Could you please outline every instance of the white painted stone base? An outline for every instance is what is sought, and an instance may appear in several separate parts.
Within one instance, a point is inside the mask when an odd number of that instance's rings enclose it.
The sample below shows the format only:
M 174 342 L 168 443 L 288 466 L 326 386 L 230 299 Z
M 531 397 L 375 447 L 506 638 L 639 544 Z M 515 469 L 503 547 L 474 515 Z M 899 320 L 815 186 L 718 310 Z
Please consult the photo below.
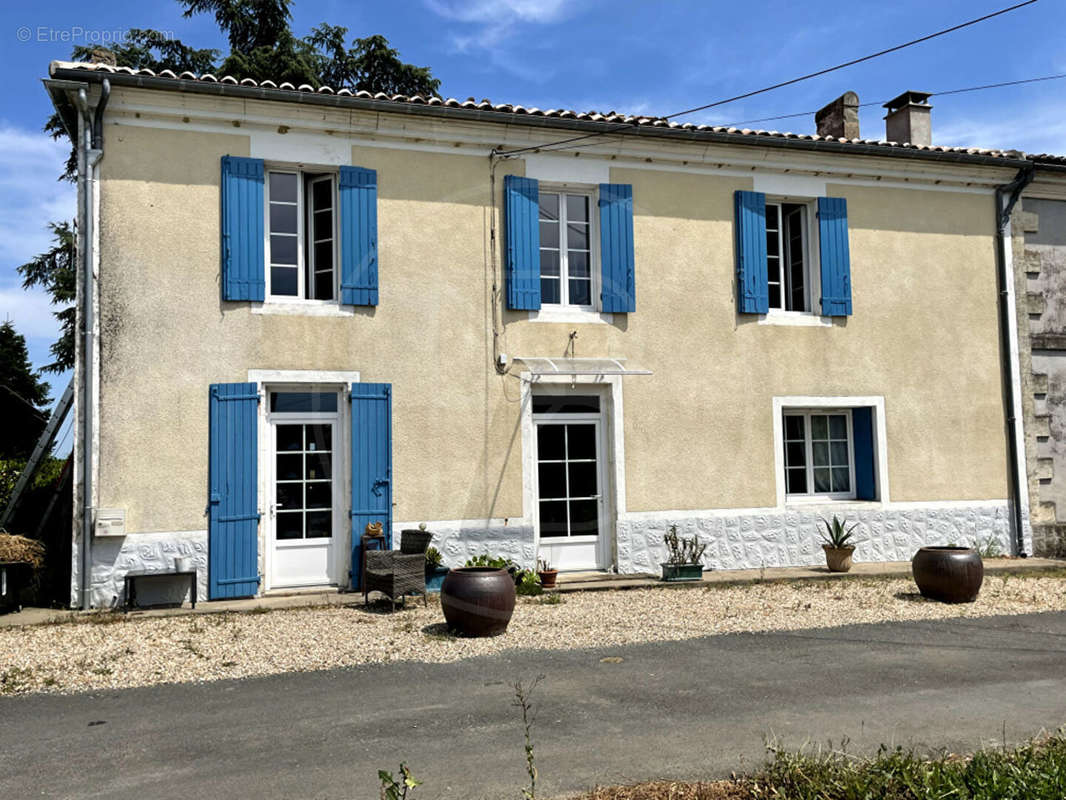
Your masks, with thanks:
M 444 567 L 461 567 L 469 558 L 485 553 L 495 556 L 507 557 L 524 568 L 534 568 L 536 560 L 533 526 L 520 520 L 510 521 L 501 519 L 476 520 L 426 521 L 427 530 L 433 534 L 431 545 L 442 553 Z M 401 530 L 418 528 L 419 522 L 393 523 L 393 541 L 398 546 Z
M 855 554 L 856 562 L 908 561 L 919 547 L 932 544 L 971 544 L 994 536 L 1004 554 L 1011 553 L 1009 510 L 1005 500 L 967 503 L 893 504 L 886 506 L 810 506 L 782 511 L 773 509 L 640 512 L 624 513 L 617 523 L 617 569 L 620 574 L 657 573 L 667 554 L 661 536 L 674 523 L 682 536 L 698 535 L 708 546 L 703 561 L 707 568 L 720 570 L 824 564 L 818 531 L 822 519 L 837 515 L 859 525 L 857 532 L 862 540 Z M 206 530 L 134 534 L 119 538 L 94 539 L 91 601 L 94 608 L 112 608 L 124 604 L 123 579 L 128 570 L 171 570 L 176 556 L 191 556 L 198 572 L 198 599 L 207 601 L 208 559 Z M 432 545 L 442 553 L 444 566 L 455 567 L 482 553 L 509 558 L 526 569 L 536 566 L 536 549 L 533 525 L 524 520 L 477 520 L 425 521 L 433 536 Z M 138 585 L 139 599 L 147 604 L 181 602 L 189 600 L 186 581 L 158 579 Z M 77 606 L 78 541 L 73 553 L 72 604 Z M 403 528 L 418 528 L 418 522 L 396 522 L 393 526 L 394 542 L 398 544 Z
M 676 524 L 681 536 L 697 535 L 708 545 L 703 562 L 708 569 L 750 569 L 764 567 L 803 566 L 825 564 L 818 533 L 822 518 L 830 518 L 835 514 L 850 523 L 859 523 L 856 534 L 862 540 L 855 553 L 856 562 L 908 561 L 920 546 L 943 544 L 972 545 L 978 537 L 982 543 L 992 534 L 1004 554 L 1011 554 L 1009 513 L 1007 502 L 988 502 L 917 505 L 902 504 L 866 509 L 821 506 L 782 511 L 771 509 L 746 512 L 708 511 L 645 512 L 627 514 L 618 523 L 618 571 L 622 573 L 658 573 L 667 553 L 662 537 L 671 524 Z
M 157 571 L 173 571 L 175 557 L 186 556 L 192 557 L 198 580 L 198 601 L 207 601 L 208 581 L 207 530 L 153 533 L 134 533 L 121 537 L 97 537 L 92 541 L 91 602 L 92 608 L 105 609 L 120 607 L 125 603 L 124 590 L 124 578 L 127 572 L 144 570 Z M 150 604 L 188 602 L 190 593 L 188 578 L 169 579 L 158 578 L 139 582 L 137 588 L 138 603 Z M 77 549 L 80 543 L 75 542 L 72 581 L 72 605 L 77 606 L 79 578 Z

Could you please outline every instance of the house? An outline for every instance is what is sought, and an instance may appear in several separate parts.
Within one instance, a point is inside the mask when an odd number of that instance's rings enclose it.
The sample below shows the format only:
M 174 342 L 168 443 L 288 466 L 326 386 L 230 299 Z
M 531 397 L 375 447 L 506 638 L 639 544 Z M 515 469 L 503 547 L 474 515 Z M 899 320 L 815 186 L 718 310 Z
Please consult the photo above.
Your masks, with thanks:
M 862 523 L 864 560 L 905 560 L 924 543 L 995 541 L 1006 551 L 1031 552 L 1031 533 L 1018 487 L 1024 475 L 1020 420 L 1009 412 L 1021 381 L 1008 332 L 1016 328 L 1014 299 L 998 291 L 1012 254 L 998 219 L 1017 175 L 1035 166 L 1023 153 L 932 146 L 927 95 L 907 92 L 888 106 L 887 141 L 859 138 L 855 95 L 847 93 L 818 114 L 819 135 L 797 135 L 449 99 L 394 96 L 55 61 L 45 84 L 80 148 L 80 256 L 76 479 L 72 605 L 106 607 L 122 600 L 124 575 L 134 569 L 170 569 L 175 555 L 194 558 L 204 598 L 232 598 L 304 586 L 357 586 L 365 525 L 380 521 L 390 533 L 425 521 L 449 565 L 486 551 L 530 565 L 540 556 L 563 570 L 655 571 L 664 554 L 661 535 L 671 523 L 709 542 L 705 563 L 717 569 L 820 563 L 816 528 L 827 515 Z

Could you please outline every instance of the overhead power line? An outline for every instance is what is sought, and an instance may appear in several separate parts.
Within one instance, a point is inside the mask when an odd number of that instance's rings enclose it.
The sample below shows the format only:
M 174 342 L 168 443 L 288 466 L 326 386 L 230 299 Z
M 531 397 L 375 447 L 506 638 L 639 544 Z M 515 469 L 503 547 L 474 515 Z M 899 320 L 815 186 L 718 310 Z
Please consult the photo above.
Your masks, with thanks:
M 1055 75 L 983 85 L 979 86 L 928 93 L 932 96 L 942 96 L 1032 83 L 1066 78 L 1066 73 Z M 792 113 L 788 114 L 740 121 L 722 124 L 725 127 L 736 127 L 742 125 L 808 116 L 817 113 L 817 110 Z M 862 103 L 857 106 L 861 108 L 880 105 L 884 105 L 888 100 Z
M 901 50 L 962 29 L 1036 3 L 1038 0 L 1025 0 L 1025 1 L 898 45 L 875 52 L 843 63 L 735 96 L 680 111 L 658 118 L 667 120 L 705 110 L 778 89 L 827 74 Z M 495 152 L 497 157 L 509 157 L 532 150 L 561 149 L 555 146 L 569 144 L 632 128 L 631 123 L 620 123 L 612 129 L 570 138 L 535 146 L 529 146 L 512 150 Z

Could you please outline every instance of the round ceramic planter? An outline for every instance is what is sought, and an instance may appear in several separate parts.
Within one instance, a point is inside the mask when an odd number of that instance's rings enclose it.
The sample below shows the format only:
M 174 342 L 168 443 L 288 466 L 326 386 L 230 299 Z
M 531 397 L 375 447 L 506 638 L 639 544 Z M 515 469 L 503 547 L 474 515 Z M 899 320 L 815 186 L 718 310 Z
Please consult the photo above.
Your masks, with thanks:
M 983 581 L 983 561 L 974 548 L 951 546 L 921 547 L 912 558 L 912 574 L 921 594 L 925 597 L 947 603 L 966 603 L 975 601 Z
M 855 548 L 854 546 L 848 546 L 839 548 L 824 544 L 822 546 L 826 556 L 827 567 L 832 572 L 837 572 L 841 573 L 850 571 L 852 564 L 852 558 Z
M 463 635 L 474 637 L 497 636 L 505 631 L 511 618 L 515 604 L 515 581 L 506 570 L 489 567 L 464 567 L 450 570 L 444 580 L 441 591 L 441 606 L 449 628 Z
M 558 570 L 544 570 L 537 573 L 540 579 L 542 588 L 547 589 L 555 588 L 557 583 Z

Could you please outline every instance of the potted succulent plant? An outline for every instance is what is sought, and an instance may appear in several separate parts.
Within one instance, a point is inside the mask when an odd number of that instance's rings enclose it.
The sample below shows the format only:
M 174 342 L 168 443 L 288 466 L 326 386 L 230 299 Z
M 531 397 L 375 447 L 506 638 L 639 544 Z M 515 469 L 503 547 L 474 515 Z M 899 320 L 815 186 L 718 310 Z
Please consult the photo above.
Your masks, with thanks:
M 825 527 L 825 532 L 819 531 L 822 539 L 822 547 L 825 553 L 828 570 L 832 572 L 848 572 L 852 566 L 852 556 L 856 546 L 861 540 L 854 538 L 854 531 L 858 523 L 853 524 L 848 528 L 845 520 L 840 520 L 834 515 L 831 523 L 823 518 L 822 521 Z
M 662 580 L 670 582 L 678 581 L 701 580 L 703 571 L 702 556 L 708 545 L 700 542 L 698 536 L 693 536 L 689 538 L 678 536 L 676 525 L 671 525 L 669 529 L 664 535 L 663 539 L 668 551 L 667 561 L 661 564 L 662 572 Z
M 537 573 L 540 579 L 541 585 L 544 589 L 556 588 L 558 570 L 552 568 L 551 564 L 545 559 L 537 558 Z
M 427 592 L 439 592 L 443 583 L 444 579 L 448 572 L 448 568 L 441 565 L 442 561 L 442 555 L 435 547 L 429 546 L 425 553 L 425 581 Z

